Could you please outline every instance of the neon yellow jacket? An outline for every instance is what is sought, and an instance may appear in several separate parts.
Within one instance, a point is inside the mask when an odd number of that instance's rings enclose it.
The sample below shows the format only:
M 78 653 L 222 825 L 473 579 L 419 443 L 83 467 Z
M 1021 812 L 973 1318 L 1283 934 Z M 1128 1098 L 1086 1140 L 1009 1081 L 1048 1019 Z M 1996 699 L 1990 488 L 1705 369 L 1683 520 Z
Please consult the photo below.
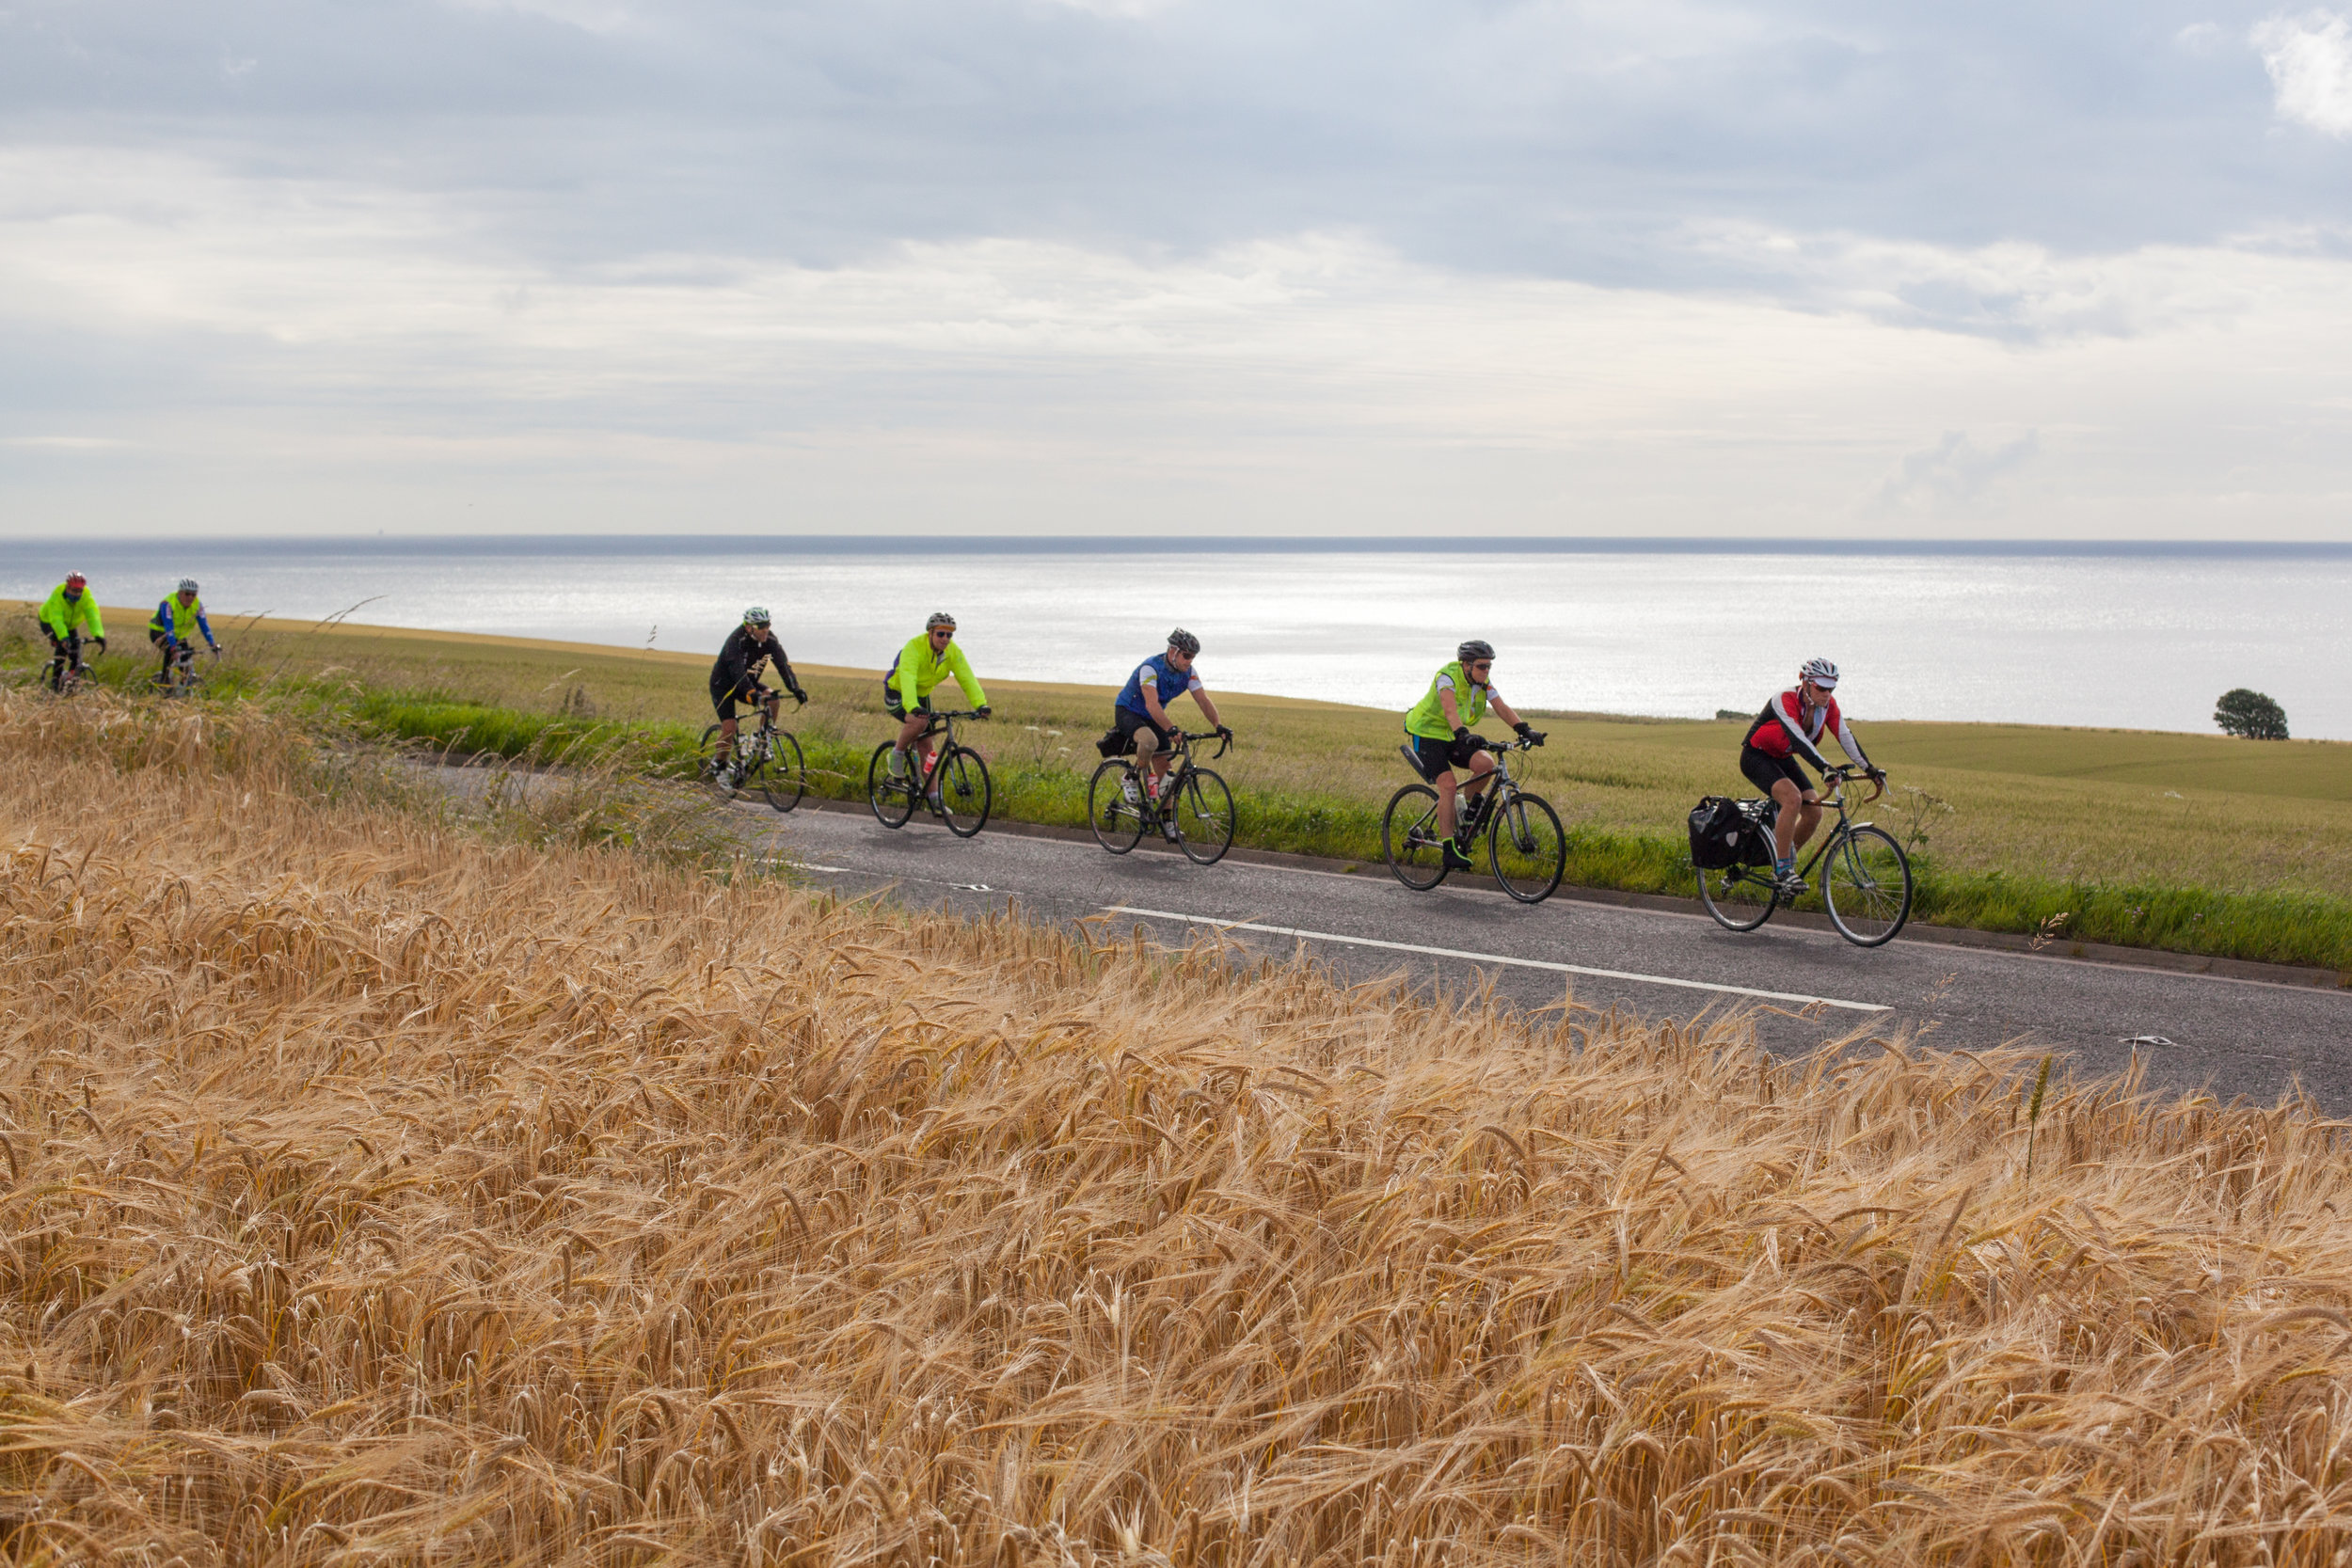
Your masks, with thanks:
M 65 595 L 65 585 L 61 582 L 52 593 L 39 613 L 40 620 L 56 638 L 65 638 L 77 622 L 87 636 L 103 640 L 105 636 L 96 596 L 93 591 L 85 587 L 78 600 L 69 603 Z
M 1450 689 L 1455 693 L 1457 709 L 1465 727 L 1475 727 L 1484 718 L 1489 698 L 1494 694 L 1491 685 L 1480 686 L 1471 681 L 1458 659 L 1442 667 L 1434 677 L 1427 694 L 1406 716 L 1406 728 L 1410 735 L 1440 740 L 1452 739 L 1453 729 L 1445 722 L 1440 698 L 1440 690 Z
M 942 657 L 933 657 L 928 631 L 910 640 L 895 657 L 885 683 L 898 695 L 901 705 L 911 710 L 952 673 L 971 707 L 976 709 L 988 705 L 984 691 L 980 688 L 961 647 L 951 640 Z

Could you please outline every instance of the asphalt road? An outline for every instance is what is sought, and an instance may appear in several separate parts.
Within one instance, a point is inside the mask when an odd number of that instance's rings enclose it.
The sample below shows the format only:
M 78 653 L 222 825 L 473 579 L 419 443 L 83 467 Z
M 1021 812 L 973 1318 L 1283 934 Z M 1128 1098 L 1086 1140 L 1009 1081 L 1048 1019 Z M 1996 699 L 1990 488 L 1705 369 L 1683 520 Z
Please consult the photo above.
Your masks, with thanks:
M 2333 1114 L 2352 1107 L 2352 992 L 1956 946 L 1902 938 L 1879 950 L 1859 950 L 1833 933 L 1773 923 L 1752 934 L 1727 933 L 1704 915 L 1579 901 L 1569 890 L 1533 909 L 1511 902 L 1477 875 L 1461 874 L 1433 893 L 1409 893 L 1376 866 L 1351 874 L 1231 862 L 1204 869 L 1156 847 L 1114 858 L 1093 844 L 991 832 L 961 841 L 926 816 L 895 832 L 865 814 L 808 807 L 781 817 L 758 804 L 737 803 L 730 818 L 761 847 L 814 881 L 856 895 L 883 890 L 907 902 L 981 913 L 1014 904 L 1032 918 L 1059 922 L 1102 917 L 1178 943 L 1190 928 L 1224 928 L 1236 940 L 1286 955 L 1301 945 L 1355 978 L 1405 971 L 1418 981 L 1457 986 L 1490 978 L 1502 997 L 1532 1007 L 1556 1005 L 1570 987 L 1579 1004 L 1682 1019 L 1706 1008 L 1752 1007 L 1769 1047 L 1793 1054 L 1860 1030 L 1964 1047 L 2016 1041 L 2069 1053 L 2090 1070 L 2120 1070 L 2137 1051 L 2155 1084 L 2270 1102 L 2297 1082 Z

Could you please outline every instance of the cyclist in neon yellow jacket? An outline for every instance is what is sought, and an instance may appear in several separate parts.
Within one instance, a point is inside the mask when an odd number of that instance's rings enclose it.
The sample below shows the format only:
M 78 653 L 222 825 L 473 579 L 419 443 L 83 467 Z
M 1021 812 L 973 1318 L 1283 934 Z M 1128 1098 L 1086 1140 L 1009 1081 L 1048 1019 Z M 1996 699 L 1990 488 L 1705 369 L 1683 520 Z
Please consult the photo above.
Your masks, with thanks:
M 71 573 L 48 596 L 37 617 L 53 646 L 53 660 L 47 680 L 52 689 L 58 689 L 69 660 L 76 671 L 85 668 L 79 657 L 79 641 L 86 634 L 103 653 L 107 643 L 95 594 L 88 591 L 87 578 L 78 571 Z
M 953 643 L 957 624 L 951 615 L 940 610 L 930 615 L 924 633 L 909 641 L 896 657 L 882 685 L 886 710 L 903 722 L 888 765 L 894 777 L 906 777 L 908 750 L 912 745 L 922 759 L 923 774 L 928 777 L 932 750 L 928 735 L 932 710 L 930 693 L 951 675 L 973 708 L 985 719 L 991 707 L 961 650 Z
M 1440 855 L 1449 869 L 1463 869 L 1471 864 L 1459 840 L 1472 835 L 1481 824 L 1486 801 L 1483 789 L 1495 765 L 1470 729 L 1482 721 L 1488 705 L 1523 738 L 1539 745 L 1545 737 L 1521 719 L 1490 683 L 1495 650 L 1484 640 L 1472 639 L 1460 644 L 1455 660 L 1438 671 L 1425 696 L 1406 715 L 1406 755 L 1417 772 L 1438 791 L 1439 826 L 1447 835 Z M 1469 809 L 1457 812 L 1454 768 L 1466 768 L 1470 777 L 1460 788 Z

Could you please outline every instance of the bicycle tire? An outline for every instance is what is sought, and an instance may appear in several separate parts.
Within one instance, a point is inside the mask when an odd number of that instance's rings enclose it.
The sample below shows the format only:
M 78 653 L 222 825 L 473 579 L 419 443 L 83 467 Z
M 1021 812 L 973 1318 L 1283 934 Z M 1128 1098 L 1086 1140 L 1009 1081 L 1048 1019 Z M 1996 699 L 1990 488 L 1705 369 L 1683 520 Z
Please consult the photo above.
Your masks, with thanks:
M 1394 793 L 1384 811 L 1381 832 L 1383 851 L 1392 874 L 1408 889 L 1427 892 L 1441 883 L 1449 872 L 1442 854 L 1446 839 L 1436 831 L 1437 791 L 1426 784 L 1406 784 Z M 1400 806 L 1406 808 L 1406 819 L 1399 821 Z M 1401 860 L 1399 848 L 1406 850 Z
M 904 780 L 893 778 L 889 771 L 889 756 L 894 747 L 886 741 L 879 744 L 869 761 L 867 797 L 874 815 L 884 827 L 901 829 L 912 816 L 915 808 L 916 789 L 911 776 Z M 910 755 L 910 770 L 915 760 Z
M 1851 829 L 1832 844 L 1823 860 L 1820 879 L 1825 905 L 1835 927 L 1850 942 L 1864 947 L 1878 947 L 1892 940 L 1907 922 L 1914 899 L 1914 879 L 1901 846 L 1883 830 L 1867 824 Z M 1890 896 L 1891 882 L 1899 880 L 1899 897 Z
M 720 726 L 715 723 L 706 727 L 701 736 L 697 750 L 698 762 L 697 782 L 721 801 L 730 801 L 735 798 L 732 788 L 722 788 L 711 766 L 714 745 L 720 733 Z M 729 760 L 734 761 L 734 752 L 730 747 Z
M 1699 898 L 1718 924 L 1734 932 L 1753 931 L 1767 922 L 1781 901 L 1771 868 L 1742 865 L 1714 870 L 1697 870 Z
M 1499 887 L 1517 901 L 1531 905 L 1542 902 L 1555 891 L 1564 875 L 1566 850 L 1563 828 L 1555 810 L 1543 798 L 1523 792 L 1515 794 L 1491 816 L 1486 831 L 1489 864 Z
M 788 813 L 800 803 L 807 792 L 803 752 L 792 733 L 778 730 L 772 733 L 771 756 L 765 779 L 760 786 L 767 804 L 777 813 Z
M 1205 866 L 1216 863 L 1231 847 L 1235 833 L 1235 815 L 1232 794 L 1224 780 L 1211 769 L 1193 768 L 1187 773 L 1172 803 L 1178 833 L 1179 848 L 1195 863 Z
M 972 748 L 957 745 L 950 748 L 941 759 L 931 781 L 938 795 L 940 812 L 949 831 L 961 838 L 973 838 L 986 826 L 993 804 L 993 784 L 983 759 Z
M 1113 855 L 1122 855 L 1133 849 L 1140 838 L 1144 826 L 1140 803 L 1127 799 L 1124 786 L 1135 780 L 1133 766 L 1123 758 L 1110 758 L 1098 765 L 1089 786 L 1089 823 L 1100 846 Z

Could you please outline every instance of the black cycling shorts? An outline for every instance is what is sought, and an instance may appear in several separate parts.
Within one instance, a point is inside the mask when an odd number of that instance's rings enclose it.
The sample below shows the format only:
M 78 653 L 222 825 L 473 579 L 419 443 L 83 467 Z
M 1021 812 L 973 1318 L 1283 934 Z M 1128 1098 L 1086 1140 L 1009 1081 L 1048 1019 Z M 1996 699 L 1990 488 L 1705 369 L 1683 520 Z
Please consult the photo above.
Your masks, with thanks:
M 893 681 L 886 679 L 883 683 L 883 695 L 885 709 L 894 718 L 903 721 L 910 716 Z M 930 698 L 927 696 L 918 701 L 914 711 L 927 716 L 933 712 Z
M 755 709 L 756 704 L 747 689 L 714 680 L 709 687 L 710 698 L 717 716 L 721 721 L 731 721 L 738 718 L 738 702 Z
M 1407 732 L 1406 744 L 1415 768 L 1426 782 L 1434 784 L 1441 774 L 1454 768 L 1467 768 L 1472 766 L 1472 760 L 1484 747 L 1474 736 L 1467 740 L 1435 739 Z
M 1814 793 L 1815 785 L 1802 764 L 1794 757 L 1776 758 L 1753 746 L 1743 746 L 1739 765 L 1743 775 L 1769 798 L 1776 782 L 1786 779 L 1794 784 L 1802 795 Z
M 1135 736 L 1147 729 L 1154 735 L 1156 746 L 1163 751 L 1171 749 L 1173 741 L 1170 730 L 1153 722 L 1148 715 L 1121 706 L 1115 709 L 1115 719 L 1118 731 L 1132 752 Z

